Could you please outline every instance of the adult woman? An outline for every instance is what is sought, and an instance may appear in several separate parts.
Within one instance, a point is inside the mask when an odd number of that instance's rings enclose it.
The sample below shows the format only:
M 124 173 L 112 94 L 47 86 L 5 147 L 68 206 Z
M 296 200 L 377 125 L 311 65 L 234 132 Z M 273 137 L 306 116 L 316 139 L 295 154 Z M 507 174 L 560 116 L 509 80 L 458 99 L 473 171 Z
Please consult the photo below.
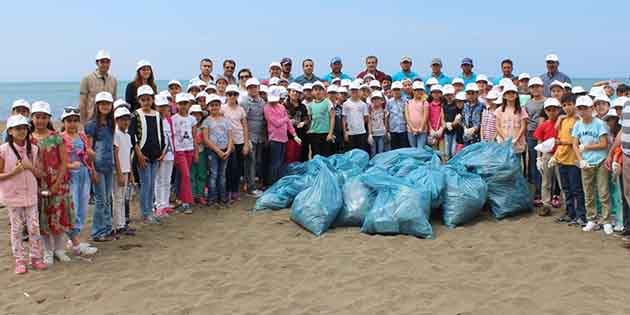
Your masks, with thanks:
M 131 105 L 131 112 L 133 112 L 140 108 L 137 96 L 137 92 L 138 88 L 144 85 L 149 85 L 153 90 L 156 95 L 157 93 L 157 85 L 156 85 L 151 63 L 146 60 L 140 60 L 137 64 L 136 71 L 136 75 L 133 81 L 129 82 L 126 88 L 125 99 L 127 103 Z
M 289 85 L 289 97 L 286 101 L 285 108 L 286 106 L 293 127 L 296 131 L 299 138 L 302 139 L 307 139 L 308 121 L 309 117 L 306 107 L 302 102 L 302 86 L 294 82 Z M 303 162 L 308 160 L 308 144 L 306 143 L 299 144 L 293 139 L 289 139 L 286 148 L 286 163 Z

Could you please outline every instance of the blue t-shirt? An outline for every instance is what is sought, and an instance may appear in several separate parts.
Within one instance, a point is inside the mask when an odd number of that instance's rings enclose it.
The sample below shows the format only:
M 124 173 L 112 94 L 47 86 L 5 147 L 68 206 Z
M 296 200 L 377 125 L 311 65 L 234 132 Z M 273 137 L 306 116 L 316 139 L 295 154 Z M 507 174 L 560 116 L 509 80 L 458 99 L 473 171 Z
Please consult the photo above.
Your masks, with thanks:
M 424 80 L 425 84 L 428 79 L 433 77 L 433 78 L 437 79 L 439 85 L 443 86 L 447 84 L 451 84 L 453 79 L 447 76 L 442 72 L 441 72 L 439 76 L 434 76 L 431 74 Z
M 392 81 L 401 81 L 405 79 L 409 79 L 413 81 L 414 79 L 419 77 L 420 76 L 416 73 L 412 71 L 407 72 L 401 71 L 398 72 L 392 76 Z
M 463 73 L 461 73 L 459 77 L 463 79 L 464 83 L 464 86 L 466 86 L 470 83 L 476 83 L 477 74 L 473 72 L 472 71 L 469 77 L 465 77 Z
M 601 136 L 609 134 L 607 128 L 604 122 L 597 118 L 593 118 L 593 122 L 586 124 L 581 120 L 577 121 L 573 127 L 572 136 L 578 139 L 579 143 L 585 145 L 598 143 Z M 598 165 L 607 158 L 607 149 L 602 149 L 600 150 L 586 150 L 581 153 L 582 157 L 589 165 L 594 166 Z
M 323 77 L 323 81 L 324 80 L 328 81 L 329 84 L 332 84 L 332 81 L 335 77 L 333 73 L 331 72 L 329 73 Z M 354 79 L 350 76 L 342 72 L 341 72 L 339 76 L 340 79 L 342 80 L 347 79 L 351 80 Z
M 111 125 L 105 126 L 100 126 L 97 131 L 97 125 L 95 120 L 89 120 L 85 126 L 85 133 L 92 138 L 93 148 L 96 154 L 96 158 L 94 162 L 95 170 L 101 172 L 113 171 L 114 167 L 113 133 L 113 129 Z

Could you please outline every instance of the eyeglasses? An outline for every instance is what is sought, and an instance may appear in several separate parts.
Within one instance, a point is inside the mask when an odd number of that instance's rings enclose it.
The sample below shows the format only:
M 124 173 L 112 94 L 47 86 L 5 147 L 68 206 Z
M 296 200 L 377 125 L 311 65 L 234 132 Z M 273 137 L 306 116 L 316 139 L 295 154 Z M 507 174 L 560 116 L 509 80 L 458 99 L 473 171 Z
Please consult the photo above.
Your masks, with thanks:
M 69 114 L 71 113 L 80 114 L 80 110 L 79 108 L 71 107 L 65 107 L 64 109 L 64 113 Z
M 244 76 L 240 76 L 241 81 L 242 80 L 251 78 L 251 76 L 247 75 L 242 75 Z

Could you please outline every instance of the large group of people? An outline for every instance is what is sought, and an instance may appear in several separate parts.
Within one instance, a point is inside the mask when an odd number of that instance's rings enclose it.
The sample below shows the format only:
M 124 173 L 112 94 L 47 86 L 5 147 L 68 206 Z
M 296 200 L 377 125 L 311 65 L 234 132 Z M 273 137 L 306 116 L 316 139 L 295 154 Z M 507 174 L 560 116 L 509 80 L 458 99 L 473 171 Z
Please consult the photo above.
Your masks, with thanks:
M 412 69 L 412 58 L 405 56 L 400 59 L 400 71 L 389 75 L 379 69 L 377 56 L 365 57 L 365 69 L 355 76 L 344 73 L 341 57 L 330 59 L 330 72 L 318 78 L 313 59 L 302 60 L 302 74 L 294 76 L 292 58 L 269 64 L 269 78 L 255 78 L 250 68 L 237 68 L 236 60 L 223 60 L 221 74 L 213 74 L 213 60 L 205 58 L 200 61 L 200 72 L 185 85 L 176 80 L 169 81 L 166 90 L 158 90 L 152 64 L 146 60 L 138 61 L 134 78 L 127 86 L 123 98 L 118 98 L 117 80 L 109 71 L 112 58 L 106 50 L 96 53 L 96 70 L 81 79 L 79 105 L 66 107 L 62 113 L 54 113 L 46 101 L 14 101 L 0 148 L 0 201 L 7 207 L 11 225 L 11 241 L 16 273 L 45 269 L 56 261 L 69 262 L 68 248 L 74 256 L 95 254 L 98 248 L 79 239 L 85 224 L 90 198 L 94 200 L 90 238 L 93 243 L 111 241 L 137 233 L 130 225 L 130 202 L 135 182 L 139 187 L 139 211 L 142 224 L 158 224 L 175 213 L 193 214 L 193 206 L 225 208 L 240 200 L 242 192 L 255 198 L 282 176 L 288 164 L 359 148 L 373 155 L 389 150 L 410 147 L 435 149 L 445 162 L 467 146 L 479 142 L 509 142 L 533 188 L 534 204 L 540 216 L 548 216 L 563 203 L 565 210 L 555 221 L 581 227 L 585 232 L 602 229 L 604 233 L 629 235 L 630 225 L 626 198 L 630 193 L 630 86 L 607 81 L 597 82 L 588 90 L 572 84 L 570 78 L 559 70 L 559 57 L 553 54 L 546 56 L 546 71 L 538 76 L 513 73 L 514 63 L 509 58 L 500 62 L 501 75 L 491 80 L 487 75 L 475 73 L 472 58 L 461 59 L 461 73 L 451 78 L 442 72 L 442 59 L 432 58 L 429 75 L 422 77 Z M 23 246 L 27 238 L 30 251 L 30 265 Z M 53 117 L 60 118 L 62 128 L 54 128 Z

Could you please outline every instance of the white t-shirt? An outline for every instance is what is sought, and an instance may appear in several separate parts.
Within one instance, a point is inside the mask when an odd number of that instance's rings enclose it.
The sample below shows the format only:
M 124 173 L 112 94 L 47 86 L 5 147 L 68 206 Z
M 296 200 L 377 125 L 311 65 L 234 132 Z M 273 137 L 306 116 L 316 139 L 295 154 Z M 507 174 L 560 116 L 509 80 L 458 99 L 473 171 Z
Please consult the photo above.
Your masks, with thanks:
M 368 105 L 364 102 L 360 100 L 357 102 L 355 102 L 350 99 L 343 104 L 342 110 L 342 114 L 346 119 L 348 127 L 348 135 L 357 135 L 366 133 L 364 117 L 369 117 Z
M 225 118 L 229 119 L 232 130 L 232 135 L 234 144 L 244 144 L 244 127 L 242 123 L 242 119 L 246 119 L 247 115 L 243 107 L 239 105 L 233 108 L 226 104 L 221 105 L 221 110 Z
M 182 116 L 177 113 L 171 117 L 173 125 L 174 133 L 174 141 L 175 151 L 179 152 L 188 151 L 194 150 L 194 141 L 192 131 L 197 122 L 195 118 L 192 115 Z
M 173 134 L 172 131 L 171 126 L 166 118 L 164 118 L 163 121 L 163 131 L 164 135 L 165 151 L 164 160 L 167 161 L 173 161 L 174 159 L 174 153 L 172 139 Z
M 131 170 L 131 151 L 132 147 L 130 135 L 128 133 L 121 131 L 116 128 L 114 138 L 114 144 L 118 149 L 118 158 L 120 163 L 121 173 L 129 173 Z

